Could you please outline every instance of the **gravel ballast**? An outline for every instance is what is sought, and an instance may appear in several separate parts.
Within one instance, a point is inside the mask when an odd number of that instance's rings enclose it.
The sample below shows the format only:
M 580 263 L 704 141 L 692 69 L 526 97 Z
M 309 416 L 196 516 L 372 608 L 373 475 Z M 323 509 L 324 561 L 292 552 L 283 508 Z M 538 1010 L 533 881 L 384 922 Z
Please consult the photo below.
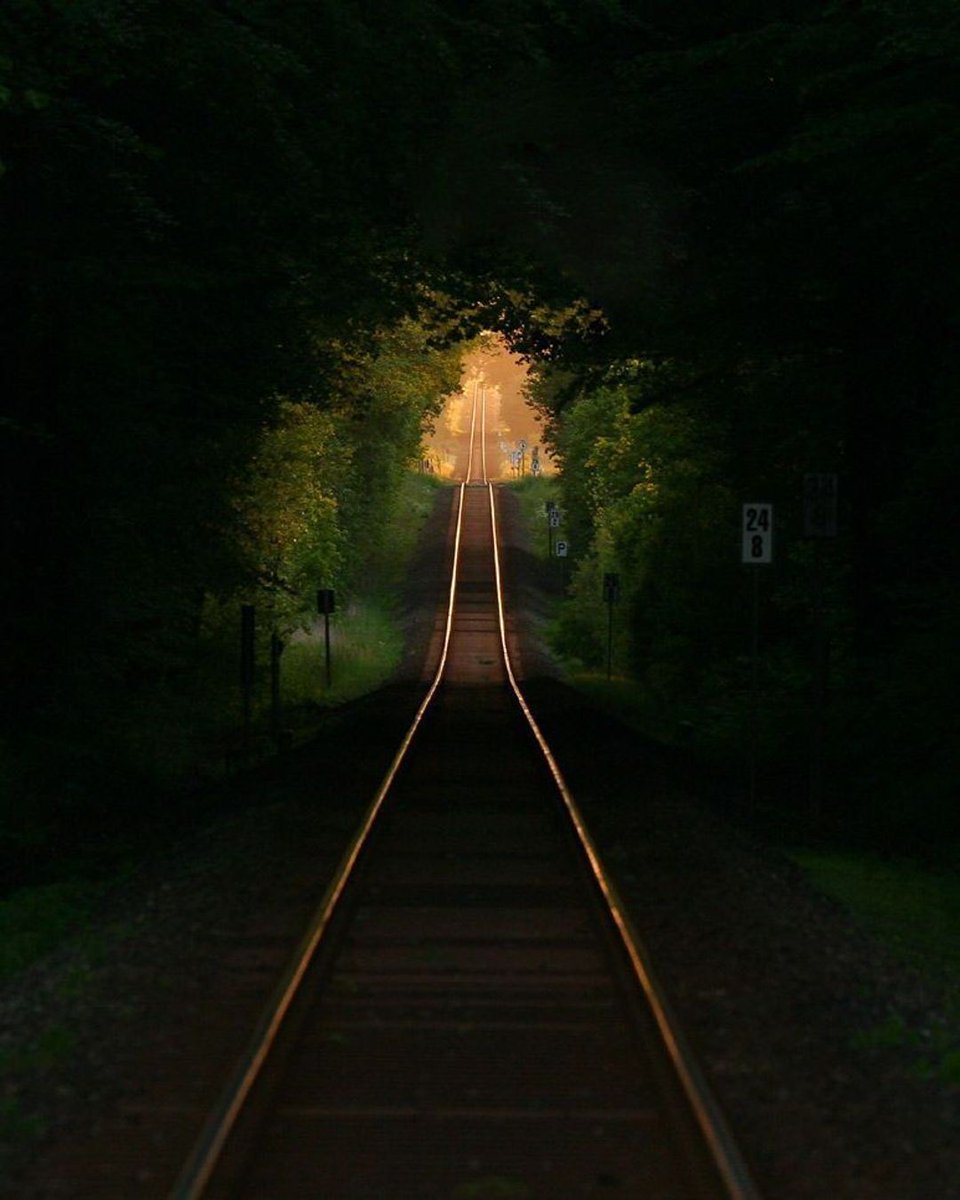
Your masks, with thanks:
M 960 1087 L 920 1076 L 916 1049 L 870 1037 L 894 1015 L 932 1035 L 946 1020 L 939 994 L 875 943 L 841 907 L 816 892 L 799 869 L 698 801 L 704 789 L 690 766 L 593 709 L 548 671 L 548 660 L 532 636 L 542 615 L 537 565 L 526 552 L 514 505 L 507 497 L 501 509 L 513 625 L 524 650 L 525 687 L 695 1051 L 768 1200 L 960 1200 Z M 169 1190 L 169 1172 L 220 1084 L 213 1064 L 194 1074 L 189 1098 L 158 1138 L 144 1116 L 170 1100 L 179 1069 L 201 1062 L 228 1066 L 244 1044 L 278 968 L 315 905 L 413 707 L 421 655 L 414 648 L 404 661 L 407 679 L 340 715 L 319 739 L 239 782 L 230 807 L 150 858 L 109 891 L 83 933 L 4 985 L 0 993 L 0 1061 L 4 1068 L 0 1129 L 5 1160 L 0 1196 L 28 1200 L 57 1197 L 162 1197 Z M 407 615 L 419 646 L 432 626 L 446 525 L 442 493 L 409 589 Z M 248 1000 L 212 1038 L 209 1000 L 229 973 L 249 974 Z M 97 1188 L 78 1192 L 68 1171 L 79 1161 L 94 1169 Z

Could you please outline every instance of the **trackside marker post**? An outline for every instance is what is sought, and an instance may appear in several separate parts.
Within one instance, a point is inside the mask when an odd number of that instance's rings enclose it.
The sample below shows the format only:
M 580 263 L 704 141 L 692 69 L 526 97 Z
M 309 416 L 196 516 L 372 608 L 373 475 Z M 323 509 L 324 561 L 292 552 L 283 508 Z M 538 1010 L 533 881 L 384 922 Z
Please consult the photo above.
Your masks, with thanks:
M 607 649 L 607 680 L 611 680 L 612 670 L 613 606 L 619 598 L 620 592 L 620 578 L 618 573 L 606 572 L 603 578 L 603 596 L 608 608 Z
M 279 745 L 281 733 L 281 658 L 285 644 L 275 629 L 271 634 L 270 649 L 271 718 L 271 732 Z
M 553 544 L 554 536 L 554 530 L 559 524 L 559 514 L 557 511 L 555 502 L 552 500 L 545 500 L 545 513 L 547 521 L 548 537 L 548 556 L 552 558 L 554 553 L 554 548 Z M 556 521 L 553 519 L 556 512 Z
M 770 565 L 773 560 L 773 506 L 769 503 L 754 502 L 742 505 L 741 538 L 741 559 L 744 564 L 753 566 Z M 751 805 L 755 805 L 758 748 L 759 700 L 759 645 L 760 575 L 755 569 L 752 581 L 751 678 L 750 726 L 748 742 L 748 752 L 749 798 Z
M 255 669 L 255 605 L 244 603 L 241 607 L 240 674 L 242 705 L 242 743 L 244 755 L 249 751 L 252 711 L 252 700 Z
M 332 681 L 330 631 L 330 616 L 335 610 L 335 592 L 330 589 L 319 589 L 317 595 L 317 603 L 318 611 L 324 618 L 325 670 L 326 686 L 329 690 Z
M 813 608 L 815 669 L 810 741 L 809 799 L 812 818 L 819 820 L 822 810 L 823 776 L 823 745 L 825 737 L 825 717 L 829 684 L 829 649 L 825 626 L 823 541 L 838 536 L 838 475 L 834 473 L 808 473 L 803 478 L 803 536 L 813 541 Z

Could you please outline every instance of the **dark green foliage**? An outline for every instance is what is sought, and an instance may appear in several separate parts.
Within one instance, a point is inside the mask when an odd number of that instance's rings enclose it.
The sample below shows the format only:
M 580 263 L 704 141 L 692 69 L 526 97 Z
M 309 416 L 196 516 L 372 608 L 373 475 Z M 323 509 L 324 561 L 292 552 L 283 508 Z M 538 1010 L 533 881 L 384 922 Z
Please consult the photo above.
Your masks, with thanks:
M 53 815 L 73 829 L 69 811 L 124 805 L 150 791 L 144 770 L 168 780 L 184 770 L 183 721 L 214 719 L 225 697 L 206 693 L 210 655 L 222 642 L 233 693 L 235 631 L 211 629 L 211 611 L 235 622 L 237 602 L 256 599 L 264 618 L 292 623 L 320 582 L 347 588 L 361 576 L 352 545 L 374 546 L 377 522 L 394 502 L 400 470 L 417 455 L 421 423 L 456 381 L 455 355 L 438 355 L 407 316 L 423 308 L 423 270 L 408 256 L 410 213 L 397 204 L 397 181 L 419 152 L 418 137 L 435 119 L 440 35 L 426 37 L 409 11 L 391 11 L 392 34 L 384 37 L 384 16 L 347 5 L 83 0 L 49 4 L 22 0 L 0 12 L 0 218 L 5 306 L 0 464 L 5 504 L 0 640 L 5 731 L 14 742 L 2 823 L 12 838 L 39 836 Z M 418 74 L 424 87 L 405 109 L 398 97 Z
M 815 550 L 800 538 L 802 475 L 815 470 L 841 474 L 841 537 L 822 554 L 830 650 L 833 777 L 849 811 L 895 836 L 934 824 L 944 837 L 956 833 L 953 746 L 960 566 L 950 513 L 958 445 L 955 197 L 960 176 L 960 19 L 949 0 L 724 4 L 551 0 L 367 3 L 320 0 L 9 0 L 0 13 L 0 230 L 10 320 L 4 324 L 0 467 L 4 496 L 1 654 L 8 729 L 83 747 L 106 713 L 190 689 L 209 616 L 255 594 L 291 622 L 319 572 L 347 589 L 360 573 L 351 544 L 370 546 L 438 395 L 451 384 L 456 341 L 496 327 L 526 356 L 551 368 L 538 393 L 569 471 L 563 487 L 577 566 L 564 643 L 590 662 L 603 655 L 594 633 L 597 579 L 614 567 L 625 575 L 617 663 L 645 680 L 657 702 L 733 741 L 745 692 L 744 583 L 735 552 L 738 504 L 752 498 L 776 503 L 779 552 L 766 584 L 763 681 L 769 747 L 797 764 L 809 717 Z
M 802 477 L 811 470 L 840 472 L 841 537 L 821 550 L 831 674 L 828 697 L 829 817 L 888 845 L 957 838 L 956 723 L 949 697 L 959 684 L 956 618 L 960 597 L 950 464 L 959 450 L 955 412 L 958 241 L 953 227 L 960 154 L 957 138 L 960 29 L 954 5 L 878 3 L 725 7 L 721 22 L 698 8 L 638 5 L 650 22 L 623 43 L 613 73 L 619 144 L 632 147 L 632 177 L 652 180 L 641 224 L 655 227 L 658 252 L 595 265 L 588 271 L 612 328 L 600 364 L 544 395 L 573 476 L 564 480 L 569 503 L 583 525 L 577 604 L 596 594 L 597 572 L 617 559 L 633 586 L 632 614 L 619 661 L 644 677 L 658 703 L 707 726 L 735 708 L 744 686 L 748 594 L 737 566 L 737 507 L 745 499 L 768 499 L 777 508 L 778 561 L 765 577 L 762 683 L 767 744 L 789 760 L 800 787 L 775 786 L 793 804 L 801 797 L 813 698 L 816 548 L 802 541 Z M 615 454 L 596 462 L 611 436 L 629 446 L 624 424 L 615 435 L 592 412 L 613 386 L 638 413 L 650 408 L 655 427 L 635 434 L 642 448 L 658 445 L 658 429 L 690 419 L 700 443 L 673 446 L 665 461 L 666 477 L 684 482 L 676 506 L 662 490 L 654 508 L 621 521 L 616 514 L 643 506 L 648 469 L 627 454 L 625 475 Z M 581 477 L 597 489 L 598 471 L 612 491 L 598 522 Z M 696 536 L 711 480 L 720 486 L 707 504 L 718 537 Z M 731 747 L 742 741 L 739 715 L 728 723 Z M 638 387 L 638 360 L 649 381 Z

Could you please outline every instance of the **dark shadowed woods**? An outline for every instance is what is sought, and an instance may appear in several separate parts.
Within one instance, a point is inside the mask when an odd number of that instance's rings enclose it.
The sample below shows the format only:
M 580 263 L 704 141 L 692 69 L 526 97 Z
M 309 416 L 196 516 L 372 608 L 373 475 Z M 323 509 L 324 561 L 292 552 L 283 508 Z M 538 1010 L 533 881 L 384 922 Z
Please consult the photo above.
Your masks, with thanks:
M 239 605 L 251 602 L 284 637 L 311 611 L 319 585 L 357 594 L 369 576 L 383 513 L 395 507 L 425 424 L 457 382 L 459 347 L 484 329 L 498 330 L 534 367 L 532 394 L 563 472 L 561 493 L 575 561 L 554 636 L 560 653 L 588 667 L 602 664 L 601 576 L 620 573 L 616 672 L 639 683 L 648 719 L 720 760 L 734 761 L 750 720 L 779 803 L 804 807 L 811 736 L 822 758 L 821 815 L 848 834 L 929 850 L 957 841 L 955 692 L 960 578 L 951 500 L 957 446 L 956 223 L 960 18 L 947 0 L 704 5 L 530 0 L 377 4 L 104 0 L 11 0 L 0 15 L 0 216 L 3 244 L 3 645 L 2 837 L 13 852 L 114 804 L 134 780 L 141 798 L 187 774 L 201 714 L 237 706 L 231 678 Z M 774 505 L 775 561 L 747 569 L 738 560 L 742 503 Z M 836 537 L 805 537 L 804 479 L 837 477 Z M 757 702 L 751 699 L 750 570 L 763 572 Z

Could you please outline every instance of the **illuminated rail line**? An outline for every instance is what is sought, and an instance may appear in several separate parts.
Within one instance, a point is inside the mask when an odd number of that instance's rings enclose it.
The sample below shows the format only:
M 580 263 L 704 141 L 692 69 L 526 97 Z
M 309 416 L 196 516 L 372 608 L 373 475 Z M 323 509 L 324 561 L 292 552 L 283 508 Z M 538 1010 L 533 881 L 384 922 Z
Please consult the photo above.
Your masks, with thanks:
M 475 482 L 488 483 L 486 440 L 487 407 L 486 402 L 486 384 L 475 378 L 473 388 L 468 453 L 465 477 L 466 483 Z M 480 476 L 478 480 L 474 480 L 474 465 L 478 458 L 480 466 Z
M 530 1130 L 598 1128 L 599 1124 L 642 1129 L 645 1123 L 665 1121 L 677 1163 L 639 1168 L 666 1173 L 639 1189 L 624 1167 L 625 1190 L 612 1190 L 611 1195 L 659 1195 L 684 1200 L 758 1200 L 758 1193 L 719 1109 L 692 1056 L 617 891 L 604 868 L 574 798 L 522 692 L 510 660 L 500 559 L 496 489 L 487 477 L 485 394 L 475 381 L 465 476 L 458 487 L 443 640 L 433 678 L 408 730 L 250 1044 L 204 1128 L 169 1200 L 216 1200 L 317 1194 L 333 1200 L 353 1200 L 353 1196 L 382 1194 L 385 1199 L 458 1194 L 448 1179 L 431 1190 L 430 1173 L 459 1135 L 483 1141 L 492 1127 L 500 1133 L 500 1149 L 518 1139 L 517 1154 L 527 1145 L 526 1167 L 537 1176 L 528 1151 L 547 1136 Z M 640 1091 L 653 1090 L 654 1099 L 609 1105 L 570 1097 L 552 1108 L 484 1091 L 489 1054 L 483 1045 L 476 1066 L 476 1088 L 443 1078 L 443 1055 L 439 1055 L 439 1098 L 420 1097 L 414 1081 L 401 1099 L 391 1092 L 381 1065 L 363 1104 L 350 1099 L 365 1084 L 362 1067 L 331 1081 L 323 1073 L 337 1074 L 338 1042 L 330 1032 L 311 1043 L 301 1030 L 317 1024 L 309 1014 L 318 998 L 329 1006 L 333 1031 L 346 1040 L 358 1031 L 371 1038 L 396 1036 L 391 1055 L 411 1054 L 410 1075 L 430 1066 L 418 1039 L 453 1037 L 455 1046 L 470 1039 L 476 1026 L 492 1030 L 490 1037 L 534 1044 L 539 1037 L 553 1037 L 553 1055 L 563 1057 L 565 1044 L 605 1037 L 608 1023 L 621 1021 L 611 1006 L 615 1002 L 635 1007 L 624 1021 L 631 1038 L 646 1037 L 653 1066 Z M 571 907 L 545 907 L 547 883 L 558 893 L 569 887 L 570 865 L 554 866 L 552 858 L 517 852 L 511 821 L 541 822 L 538 809 L 495 808 L 480 785 L 470 785 L 463 814 L 430 798 L 438 786 L 449 787 L 449 760 L 440 771 L 408 766 L 423 740 L 438 737 L 424 726 L 445 721 L 440 730 L 464 730 L 464 705 L 484 703 L 484 720 L 499 720 L 503 696 L 509 697 L 516 726 L 526 728 L 526 744 L 539 748 L 540 772 L 553 791 L 552 809 L 563 822 L 562 840 L 571 846 L 590 891 L 589 908 L 606 927 L 601 939 L 616 961 L 611 970 L 616 987 L 582 965 L 599 953 L 581 937 L 581 899 L 563 901 Z M 265 1156 L 281 1154 L 277 1171 L 293 1170 L 293 1182 L 285 1191 L 282 1177 L 248 1183 L 245 1164 L 263 1155 L 248 1148 L 270 1118 L 272 1098 L 283 1090 L 287 1062 L 310 1062 L 313 1054 L 321 1065 L 316 1095 L 310 1088 L 287 1099 L 280 1126 L 305 1122 L 315 1129 L 333 1121 L 356 1133 L 356 1144 L 327 1146 L 325 1163 L 290 1166 L 276 1147 Z M 464 578 L 464 528 L 471 527 L 473 540 L 482 521 L 491 550 L 492 600 L 472 600 L 481 583 Z M 505 683 L 480 687 L 470 675 L 470 660 L 454 643 L 477 636 L 485 647 L 489 625 L 496 640 Z M 398 1157 L 390 1183 L 357 1183 L 356 1187 L 330 1177 L 341 1157 L 354 1154 L 353 1174 L 383 1169 L 383 1154 L 372 1152 L 384 1130 L 398 1130 L 393 1147 Z M 503 836 L 473 847 L 474 857 L 431 856 L 432 820 L 470 847 L 470 820 L 503 826 Z M 394 833 L 388 828 L 399 777 L 419 800 L 412 828 L 400 838 L 404 817 L 394 817 Z M 402 1161 L 410 1146 L 403 1132 L 416 1128 L 427 1143 L 418 1175 L 403 1176 Z M 398 907 L 392 911 L 388 902 L 349 900 L 365 870 L 378 884 L 365 884 L 372 896 L 397 894 Z M 363 913 L 386 930 L 375 936 L 351 932 Z M 443 907 L 444 897 L 467 895 L 463 874 L 475 878 L 469 900 L 458 907 Z M 561 1195 L 545 1175 L 540 1191 L 535 1177 L 526 1196 Z M 346 997 L 324 998 L 341 977 L 354 980 Z M 505 922 L 499 953 L 483 922 Z M 469 768 L 484 775 L 491 757 L 482 749 Z M 532 1063 L 552 1079 L 550 1056 Z M 528 899 L 509 913 L 505 903 L 522 893 Z M 577 1159 L 565 1170 L 590 1170 L 588 1143 L 585 1166 Z M 443 952 L 459 963 L 455 971 L 443 968 Z M 439 756 L 450 755 L 449 739 L 439 738 Z M 485 876 L 502 875 L 499 892 Z M 461 658 L 449 689 L 450 663 Z M 477 661 L 488 662 L 484 648 L 473 655 Z M 395 843 L 396 861 L 382 849 Z M 540 975 L 533 965 L 532 953 L 540 956 Z M 560 967 L 543 967 L 552 954 Z M 482 1149 L 471 1169 L 481 1170 Z M 528 872 L 544 872 L 532 885 Z M 319 1171 L 309 1183 L 301 1172 Z M 490 1187 L 505 1175 L 488 1176 Z M 570 1177 L 570 1194 L 581 1194 Z M 484 955 L 494 957 L 484 973 Z M 481 804 L 472 817 L 468 804 Z M 283 1131 L 271 1135 L 283 1145 Z

